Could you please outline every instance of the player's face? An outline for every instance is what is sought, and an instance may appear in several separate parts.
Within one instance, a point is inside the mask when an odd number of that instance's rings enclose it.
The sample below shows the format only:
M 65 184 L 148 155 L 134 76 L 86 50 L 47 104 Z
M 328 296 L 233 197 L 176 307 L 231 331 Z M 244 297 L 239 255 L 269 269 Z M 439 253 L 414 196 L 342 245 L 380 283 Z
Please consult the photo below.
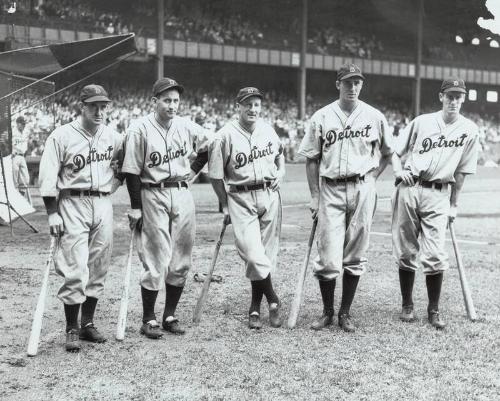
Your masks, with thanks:
M 459 92 L 452 91 L 444 93 L 439 93 L 439 98 L 443 106 L 443 112 L 450 115 L 454 115 L 459 114 L 462 105 L 465 100 L 465 94 Z
M 262 106 L 260 97 L 253 96 L 246 99 L 241 103 L 238 104 L 238 110 L 240 122 L 247 125 L 252 124 L 256 122 L 260 115 Z
M 85 122 L 89 123 L 93 125 L 98 125 L 103 123 L 108 106 L 109 102 L 96 102 L 88 103 L 82 102 L 82 116 Z
M 24 132 L 23 131 L 25 127 L 25 124 L 23 123 L 18 123 L 20 122 L 16 123 L 18 131 L 20 132 Z
M 363 80 L 357 77 L 353 77 L 345 79 L 336 82 L 337 89 L 339 90 L 339 99 L 345 102 L 355 102 L 357 101 L 363 85 Z
M 179 108 L 180 98 L 179 92 L 174 89 L 163 92 L 157 97 L 153 97 L 153 101 L 155 104 L 155 110 L 158 117 L 162 120 L 169 120 L 175 117 Z

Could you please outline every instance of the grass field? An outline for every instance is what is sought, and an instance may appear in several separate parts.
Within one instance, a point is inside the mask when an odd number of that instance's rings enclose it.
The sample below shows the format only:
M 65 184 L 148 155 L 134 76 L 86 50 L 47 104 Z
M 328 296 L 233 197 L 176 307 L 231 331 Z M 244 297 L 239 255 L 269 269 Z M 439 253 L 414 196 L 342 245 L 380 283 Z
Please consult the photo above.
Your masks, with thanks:
M 34 234 L 20 221 L 15 222 L 15 237 L 11 237 L 8 227 L 0 227 L 0 400 L 450 400 L 500 400 L 500 300 L 498 286 L 500 279 L 500 178 L 497 169 L 480 169 L 477 175 L 467 179 L 460 203 L 456 231 L 480 322 L 467 321 L 453 250 L 449 242 L 451 268 L 444 278 L 441 311 L 448 324 L 444 332 L 435 331 L 426 322 L 426 294 L 423 275 L 419 272 L 416 279 L 415 300 L 419 321 L 406 325 L 398 320 L 400 300 L 397 270 L 391 257 L 390 220 L 390 198 L 393 188 L 389 170 L 378 183 L 379 195 L 378 207 L 372 231 L 368 272 L 361 278 L 352 311 L 358 330 L 353 334 L 342 333 L 336 325 L 320 332 L 310 331 L 309 324 L 321 311 L 319 289 L 309 271 L 306 281 L 303 304 L 296 329 L 271 329 L 267 323 L 267 308 L 263 307 L 265 326 L 260 332 L 250 331 L 246 326 L 251 287 L 244 276 L 244 266 L 236 252 L 231 227 L 227 231 L 215 272 L 223 277 L 223 283 L 212 283 L 207 305 L 200 326 L 191 325 L 192 312 L 202 285 L 192 280 L 193 274 L 207 271 L 221 224 L 215 196 L 208 184 L 195 184 L 193 191 L 197 206 L 197 235 L 192 268 L 177 314 L 189 331 L 182 337 L 166 335 L 159 341 L 147 340 L 139 334 L 142 309 L 138 282 L 141 265 L 134 255 L 131 293 L 126 338 L 121 344 L 114 339 L 129 237 L 126 215 L 128 197 L 123 187 L 115 195 L 115 245 L 105 295 L 98 305 L 95 324 L 110 340 L 105 344 L 85 344 L 79 355 L 64 352 L 64 317 L 61 302 L 55 297 L 61 279 L 52 271 L 38 357 L 26 358 L 26 345 L 50 241 L 40 198 L 34 197 L 38 212 L 27 217 L 42 233 Z M 282 188 L 284 208 L 280 262 L 273 279 L 286 316 L 292 299 L 297 274 L 305 254 L 311 222 L 307 205 L 309 198 L 303 165 L 287 165 L 287 178 Z M 156 310 L 158 315 L 162 312 L 164 294 L 162 290 Z M 341 290 L 337 287 L 334 305 L 338 308 Z

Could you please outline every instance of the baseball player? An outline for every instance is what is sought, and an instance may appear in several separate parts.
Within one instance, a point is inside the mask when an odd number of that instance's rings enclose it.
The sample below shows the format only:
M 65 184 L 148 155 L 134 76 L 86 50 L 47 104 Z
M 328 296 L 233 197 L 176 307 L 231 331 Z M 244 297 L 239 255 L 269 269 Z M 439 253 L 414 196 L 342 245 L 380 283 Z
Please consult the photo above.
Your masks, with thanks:
M 393 199 L 393 218 L 392 223 L 393 253 L 399 268 L 400 285 L 402 296 L 402 311 L 400 317 L 402 321 L 410 322 L 415 320 L 412 292 L 415 274 L 418 265 L 417 256 L 419 251 L 425 277 L 429 301 L 427 310 L 429 323 L 437 329 L 443 329 L 445 325 L 438 308 L 444 271 L 448 268 L 448 261 L 445 249 L 445 234 L 448 221 L 452 221 L 456 218 L 458 200 L 466 175 L 475 173 L 477 164 L 479 145 L 477 124 L 459 114 L 465 98 L 466 88 L 463 80 L 454 77 L 443 80 L 439 95 L 442 108 L 439 112 L 420 115 L 412 121 L 401 134 L 404 139 L 402 149 L 395 149 L 399 155 L 408 154 L 404 169 L 395 171 L 397 187 Z
M 19 116 L 16 120 L 16 127 L 13 128 L 12 133 L 12 168 L 14 185 L 23 196 L 27 188 L 30 180 L 29 173 L 25 158 L 25 155 L 27 151 L 29 137 L 29 133 L 25 131 L 26 123 L 24 116 Z
M 259 89 L 252 87 L 244 87 L 238 93 L 236 99 L 238 119 L 227 123 L 218 133 L 210 148 L 209 163 L 209 174 L 215 191 L 219 199 L 227 223 L 232 222 L 236 241 L 236 246 L 239 254 L 246 264 L 246 275 L 251 281 L 252 297 L 249 313 L 249 328 L 258 330 L 263 326 L 260 317 L 260 305 L 264 294 L 269 304 L 269 318 L 271 327 L 281 327 L 280 309 L 281 305 L 272 285 L 271 274 L 277 263 L 281 225 L 281 202 L 279 187 L 285 173 L 285 166 L 281 141 L 272 127 L 260 119 L 262 94 Z M 229 186 L 227 193 L 224 182 Z
M 339 91 L 339 99 L 317 111 L 310 120 L 309 128 L 300 144 L 299 153 L 307 158 L 306 171 L 312 199 L 310 207 L 313 217 L 318 219 L 318 231 L 317 236 L 318 256 L 314 264 L 315 275 L 318 279 L 323 302 L 323 315 L 311 325 L 312 329 L 319 330 L 332 324 L 334 313 L 334 292 L 337 278 L 343 268 L 343 288 L 341 304 L 338 316 L 338 324 L 346 332 L 355 332 L 355 326 L 350 314 L 350 309 L 360 277 L 366 270 L 367 261 L 366 254 L 369 242 L 369 234 L 376 203 L 375 180 L 395 154 L 392 149 L 392 139 L 387 121 L 381 112 L 358 99 L 365 79 L 358 66 L 349 63 L 338 70 L 336 86 Z M 393 163 L 400 163 L 396 155 Z
M 177 116 L 180 98 L 184 88 L 171 78 L 160 78 L 153 86 L 152 104 L 155 110 L 146 116 L 131 122 L 127 132 L 124 161 L 122 171 L 126 176 L 132 209 L 129 215 L 132 227 L 138 223 L 141 230 L 138 243 L 138 252 L 144 268 L 140 279 L 143 310 L 143 321 L 140 332 L 148 338 L 157 339 L 163 335 L 157 322 L 154 309 L 158 292 L 165 281 L 166 297 L 162 323 L 163 329 L 174 334 L 184 334 L 185 330 L 174 315 L 192 263 L 191 257 L 195 233 L 195 207 L 192 195 L 189 189 L 189 182 L 203 166 L 208 153 L 208 138 L 207 131 L 197 124 L 188 119 Z M 195 151 L 199 157 L 205 157 L 204 162 L 196 165 L 196 159 L 191 165 L 190 158 Z
M 66 351 L 77 352 L 81 349 L 79 339 L 99 343 L 106 342 L 105 337 L 95 328 L 93 320 L 97 302 L 103 292 L 105 279 L 111 256 L 113 229 L 113 212 L 111 200 L 109 196 L 122 182 L 115 177 L 114 163 L 120 159 L 122 152 L 122 136 L 104 125 L 105 112 L 110 101 L 107 93 L 102 86 L 91 84 L 81 89 L 78 104 L 81 114 L 77 119 L 54 130 L 47 139 L 41 160 L 39 178 L 40 190 L 47 212 L 51 235 L 59 237 L 54 260 L 57 273 L 65 279 L 57 294 L 63 303 L 66 317 Z M 78 318 L 81 307 L 81 326 L 78 330 Z

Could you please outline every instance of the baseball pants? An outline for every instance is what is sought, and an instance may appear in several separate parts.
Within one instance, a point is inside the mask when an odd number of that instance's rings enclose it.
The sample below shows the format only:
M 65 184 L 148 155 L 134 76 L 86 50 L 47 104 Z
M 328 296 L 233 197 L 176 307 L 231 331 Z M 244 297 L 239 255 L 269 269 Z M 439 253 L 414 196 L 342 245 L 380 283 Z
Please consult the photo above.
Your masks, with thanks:
M 85 196 L 79 197 L 62 195 L 59 202 L 59 212 L 64 223 L 65 233 L 59 238 L 59 243 L 54 260 L 56 272 L 64 278 L 64 283 L 59 290 L 58 297 L 66 304 L 79 304 L 84 302 L 87 296 L 96 298 L 100 298 L 103 293 L 106 274 L 109 266 L 112 250 L 113 228 L 113 210 L 110 196 Z
M 141 189 L 143 222 L 140 238 L 136 243 L 139 256 L 144 268 L 141 277 L 141 286 L 152 291 L 159 291 L 163 283 L 178 287 L 183 287 L 192 264 L 192 251 L 195 235 L 195 205 L 190 189 L 183 188 L 145 188 Z
M 448 269 L 448 257 L 445 251 L 445 236 L 450 205 L 449 200 L 449 185 L 444 189 L 425 188 L 418 184 L 411 186 L 399 183 L 393 196 L 392 203 L 393 209 L 392 228 L 393 254 L 397 264 L 402 270 L 415 271 L 418 267 L 418 257 L 419 251 L 424 274 L 437 274 Z
M 376 206 L 376 196 L 375 179 L 370 175 L 366 175 L 364 181 L 358 182 L 350 182 L 331 185 L 323 179 L 320 191 L 317 241 L 318 255 L 314 264 L 314 274 L 320 280 L 332 280 L 337 278 L 343 268 L 352 275 L 359 276 L 363 274 L 366 268 L 367 260 L 366 255 L 369 244 L 369 237 L 373 216 Z
M 252 281 L 265 279 L 274 269 L 277 263 L 282 218 L 281 199 L 279 192 L 268 189 L 240 192 L 228 192 L 228 206 L 235 237 L 236 247 L 240 256 L 246 264 L 246 277 Z
M 12 157 L 12 167 L 13 179 L 15 188 L 20 189 L 26 188 L 30 182 L 30 178 L 28 169 L 26 161 L 24 156 L 18 154 Z

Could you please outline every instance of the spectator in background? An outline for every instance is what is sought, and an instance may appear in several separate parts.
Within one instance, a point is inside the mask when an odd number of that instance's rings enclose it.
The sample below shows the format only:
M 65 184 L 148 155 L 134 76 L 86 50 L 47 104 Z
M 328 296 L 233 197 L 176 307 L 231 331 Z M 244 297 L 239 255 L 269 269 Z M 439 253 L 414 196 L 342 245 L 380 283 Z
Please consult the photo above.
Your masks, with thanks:
M 27 150 L 29 138 L 29 134 L 26 129 L 26 120 L 22 115 L 16 118 L 16 125 L 12 130 L 12 169 L 14 185 L 19 192 L 24 195 L 30 182 L 30 179 L 25 157 Z

